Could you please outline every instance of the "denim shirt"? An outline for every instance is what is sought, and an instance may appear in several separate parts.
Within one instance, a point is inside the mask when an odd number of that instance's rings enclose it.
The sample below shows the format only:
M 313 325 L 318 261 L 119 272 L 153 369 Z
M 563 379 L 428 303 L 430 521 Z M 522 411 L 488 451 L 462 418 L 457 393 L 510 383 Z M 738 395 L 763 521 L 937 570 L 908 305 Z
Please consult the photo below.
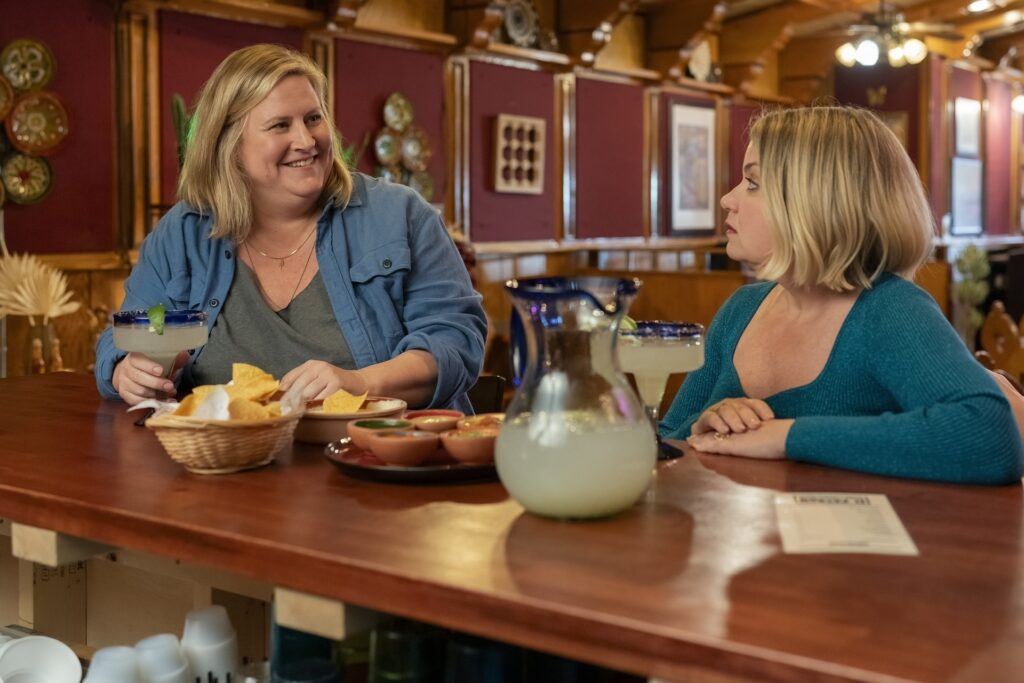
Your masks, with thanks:
M 465 391 L 475 382 L 481 367 L 486 326 L 480 295 L 473 290 L 468 273 L 437 212 L 411 189 L 353 173 L 353 192 L 346 207 L 326 206 L 318 220 L 316 246 L 318 263 L 335 316 L 359 368 L 388 360 L 412 349 L 429 351 L 437 362 L 438 376 L 430 407 L 450 406 L 469 411 Z M 143 241 L 137 262 L 125 284 L 126 295 L 121 310 L 145 309 L 162 302 L 169 309 L 205 310 L 212 327 L 233 281 L 237 247 L 231 238 L 211 239 L 212 218 L 179 201 L 163 218 L 157 228 Z M 109 326 L 97 341 L 95 375 L 99 391 L 106 399 L 119 397 L 111 381 L 116 363 L 127 354 L 114 346 Z M 187 380 L 201 349 L 195 350 L 181 376 Z

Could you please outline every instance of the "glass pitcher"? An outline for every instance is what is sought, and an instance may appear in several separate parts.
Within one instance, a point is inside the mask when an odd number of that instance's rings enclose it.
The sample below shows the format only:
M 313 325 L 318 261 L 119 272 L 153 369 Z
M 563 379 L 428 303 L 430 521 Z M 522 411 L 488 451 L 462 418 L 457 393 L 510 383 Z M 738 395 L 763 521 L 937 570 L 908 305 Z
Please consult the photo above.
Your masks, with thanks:
M 520 335 L 512 340 L 514 370 L 520 372 L 519 385 L 496 443 L 496 464 L 499 477 L 511 496 L 532 513 L 559 518 L 586 518 L 608 516 L 632 506 L 645 492 L 652 478 L 657 452 L 655 433 L 637 397 L 618 368 L 615 352 L 618 326 L 642 283 L 636 279 L 585 277 L 510 280 L 505 285 L 519 319 Z

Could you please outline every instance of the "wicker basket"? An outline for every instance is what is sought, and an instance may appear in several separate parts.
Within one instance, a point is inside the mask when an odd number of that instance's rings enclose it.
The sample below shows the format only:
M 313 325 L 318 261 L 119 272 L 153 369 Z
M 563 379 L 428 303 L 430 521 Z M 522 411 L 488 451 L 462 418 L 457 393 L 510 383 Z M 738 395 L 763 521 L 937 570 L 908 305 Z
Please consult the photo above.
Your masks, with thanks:
M 270 463 L 277 452 L 292 442 L 293 434 L 301 413 L 261 420 L 247 420 L 225 421 L 166 415 L 147 420 L 146 426 L 154 432 L 172 459 L 181 464 L 191 472 L 199 474 L 224 474 L 259 467 Z

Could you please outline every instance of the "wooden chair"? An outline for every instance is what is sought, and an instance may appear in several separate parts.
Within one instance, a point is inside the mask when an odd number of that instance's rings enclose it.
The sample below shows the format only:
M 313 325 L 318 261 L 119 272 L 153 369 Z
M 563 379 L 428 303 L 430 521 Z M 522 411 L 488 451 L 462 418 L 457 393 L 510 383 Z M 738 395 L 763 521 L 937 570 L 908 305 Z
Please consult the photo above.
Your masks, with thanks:
M 484 374 L 479 377 L 477 381 L 467 392 L 471 404 L 476 414 L 491 412 L 503 412 L 504 391 L 506 380 L 503 376 L 492 374 Z
M 981 329 L 980 339 L 982 349 L 976 352 L 976 357 L 983 366 L 994 371 L 1001 371 L 1019 388 L 1024 377 L 1024 340 L 1021 336 L 1019 327 L 1006 312 L 1002 301 L 994 301 Z

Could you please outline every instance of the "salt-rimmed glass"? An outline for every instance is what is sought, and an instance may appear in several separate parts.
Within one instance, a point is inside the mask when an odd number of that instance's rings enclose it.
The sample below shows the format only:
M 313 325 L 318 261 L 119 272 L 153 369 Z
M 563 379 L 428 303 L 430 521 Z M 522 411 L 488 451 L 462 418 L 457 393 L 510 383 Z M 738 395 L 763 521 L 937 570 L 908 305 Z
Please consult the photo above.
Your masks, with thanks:
M 180 352 L 194 349 L 205 344 L 208 338 L 207 314 L 203 311 L 171 310 L 165 312 L 163 333 L 159 334 L 151 329 L 151 323 L 148 312 L 144 310 L 130 310 L 113 313 L 113 339 L 115 346 L 124 351 L 140 353 L 162 366 L 164 377 L 169 377 L 176 357 Z
M 703 326 L 693 323 L 657 321 L 637 321 L 635 329 L 627 330 L 620 327 L 617 346 L 619 365 L 622 372 L 633 374 L 639 395 L 657 429 L 659 410 L 669 376 L 674 373 L 686 373 L 699 369 L 704 363 Z M 678 456 L 680 451 L 659 440 L 659 454 L 662 459 Z

